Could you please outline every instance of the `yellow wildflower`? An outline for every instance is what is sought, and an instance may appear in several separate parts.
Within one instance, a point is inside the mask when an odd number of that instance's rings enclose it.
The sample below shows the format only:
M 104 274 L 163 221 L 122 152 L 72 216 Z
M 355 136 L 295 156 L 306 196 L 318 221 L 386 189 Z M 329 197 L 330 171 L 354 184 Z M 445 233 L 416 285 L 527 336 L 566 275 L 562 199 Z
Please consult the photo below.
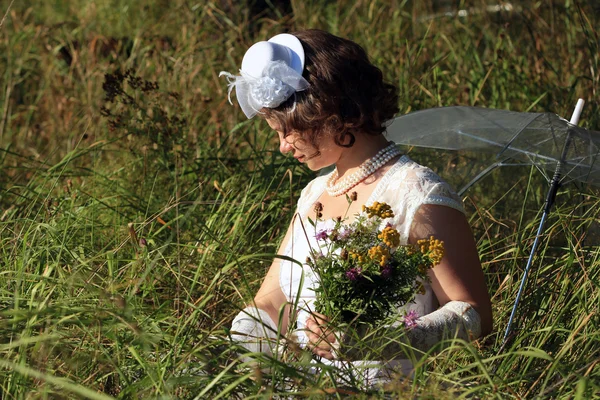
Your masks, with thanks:
M 364 263 L 366 261 L 365 256 L 355 251 L 349 251 L 349 254 L 351 258 L 355 260 L 360 264 Z
M 417 244 L 421 252 L 428 255 L 433 265 L 436 265 L 440 263 L 444 255 L 444 249 L 443 242 L 431 236 L 429 239 L 422 239 L 417 242 Z
M 383 246 L 379 245 L 377 246 L 373 246 L 370 250 L 369 248 L 368 254 L 371 259 L 376 261 L 379 262 L 380 266 L 384 266 L 390 259 L 391 257 L 388 249 Z
M 398 246 L 400 242 L 400 236 L 398 231 L 390 226 L 386 226 L 383 230 L 378 236 L 378 238 L 382 240 L 387 246 L 394 248 Z
M 375 216 L 382 218 L 389 218 L 394 217 L 393 211 L 389 205 L 385 203 L 374 202 L 372 206 L 370 207 L 363 205 L 362 210 L 367 213 L 368 217 L 371 218 Z

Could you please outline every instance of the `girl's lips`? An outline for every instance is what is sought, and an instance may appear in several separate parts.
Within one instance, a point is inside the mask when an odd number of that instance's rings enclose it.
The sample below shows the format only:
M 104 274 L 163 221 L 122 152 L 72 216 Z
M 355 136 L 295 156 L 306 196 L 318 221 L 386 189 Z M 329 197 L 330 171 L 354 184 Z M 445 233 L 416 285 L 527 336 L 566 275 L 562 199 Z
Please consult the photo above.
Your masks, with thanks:
M 305 156 L 295 156 L 294 158 L 301 162 L 304 157 Z

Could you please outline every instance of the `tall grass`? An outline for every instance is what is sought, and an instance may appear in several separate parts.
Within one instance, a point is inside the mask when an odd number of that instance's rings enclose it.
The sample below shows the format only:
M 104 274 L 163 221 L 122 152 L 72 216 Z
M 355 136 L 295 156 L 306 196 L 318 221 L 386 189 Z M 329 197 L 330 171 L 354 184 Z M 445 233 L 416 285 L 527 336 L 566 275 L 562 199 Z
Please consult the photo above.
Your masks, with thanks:
M 257 14 L 238 2 L 122 1 L 91 2 L 76 0 L 36 3 L 14 2 L 0 31 L 0 389 L 3 398 L 92 397 L 262 398 L 284 393 L 305 397 L 405 395 L 438 397 L 523 398 L 589 398 L 600 395 L 599 260 L 598 196 L 592 188 L 572 184 L 562 189 L 533 268 L 509 345 L 499 353 L 502 334 L 537 227 L 547 186 L 536 169 L 497 171 L 466 192 L 465 198 L 493 301 L 496 332 L 472 345 L 459 343 L 421 358 L 413 380 L 397 379 L 387 388 L 369 392 L 356 382 L 340 387 L 329 368 L 312 374 L 307 354 L 290 352 L 281 359 L 265 360 L 268 370 L 244 362 L 228 340 L 227 329 L 233 316 L 258 288 L 291 216 L 300 190 L 314 175 L 276 152 L 276 139 L 260 121 L 245 122 L 238 108 L 228 105 L 225 82 L 217 78 L 220 70 L 236 71 L 247 46 L 282 31 L 313 27 L 322 28 L 362 43 L 388 79 L 401 87 L 401 111 L 460 104 L 525 111 L 552 111 L 568 117 L 578 96 L 589 100 L 581 119 L 583 127 L 600 128 L 599 91 L 598 10 L 584 2 L 518 2 L 512 11 L 486 13 L 484 1 L 458 2 L 361 1 L 291 1 L 291 15 L 267 1 L 267 10 Z M 454 183 L 462 182 L 479 156 L 407 151 L 418 160 L 433 167 Z M 107 100 L 107 88 L 117 72 L 123 74 L 122 92 Z M 458 8 L 469 11 L 465 17 L 453 15 Z M 0 2 L 2 16 L 10 3 Z

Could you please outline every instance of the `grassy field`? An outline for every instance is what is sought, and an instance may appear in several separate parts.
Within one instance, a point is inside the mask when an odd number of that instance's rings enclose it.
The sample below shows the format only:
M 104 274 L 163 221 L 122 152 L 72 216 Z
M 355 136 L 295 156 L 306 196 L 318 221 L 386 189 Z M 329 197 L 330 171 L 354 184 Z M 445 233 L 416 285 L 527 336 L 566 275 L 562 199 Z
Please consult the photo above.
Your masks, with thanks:
M 248 45 L 289 29 L 322 28 L 362 44 L 389 80 L 400 86 L 400 113 L 437 106 L 472 105 L 521 111 L 552 111 L 569 118 L 577 97 L 588 101 L 581 118 L 581 126 L 600 130 L 599 8 L 582 1 L 514 1 L 512 11 L 488 12 L 484 1 L 458 1 L 444 7 L 428 1 L 292 1 L 289 10 L 267 2 L 265 11 L 250 10 L 243 2 L 221 1 L 62 0 L 29 2 L 0 0 L 0 71 L 0 392 L 2 398 L 268 398 L 274 396 L 343 397 L 350 392 L 366 398 L 410 396 L 437 398 L 553 398 L 586 399 L 600 396 L 600 230 L 597 211 L 600 201 L 596 189 L 572 183 L 561 188 L 520 306 L 514 334 L 508 346 L 500 351 L 502 335 L 539 222 L 547 184 L 536 168 L 498 170 L 469 190 L 463 197 L 477 242 L 493 302 L 496 331 L 471 345 L 458 343 L 420 359 L 414 381 L 399 379 L 388 387 L 369 392 L 359 387 L 338 388 L 328 372 L 308 374 L 306 355 L 271 361 L 267 372 L 243 362 L 227 340 L 227 329 L 234 315 L 257 290 L 292 214 L 301 188 L 315 175 L 277 152 L 276 136 L 260 120 L 247 121 L 239 109 L 227 103 L 226 81 L 217 77 L 220 70 L 235 72 Z M 463 181 L 478 156 L 407 150 L 414 159 L 430 166 L 452 182 Z

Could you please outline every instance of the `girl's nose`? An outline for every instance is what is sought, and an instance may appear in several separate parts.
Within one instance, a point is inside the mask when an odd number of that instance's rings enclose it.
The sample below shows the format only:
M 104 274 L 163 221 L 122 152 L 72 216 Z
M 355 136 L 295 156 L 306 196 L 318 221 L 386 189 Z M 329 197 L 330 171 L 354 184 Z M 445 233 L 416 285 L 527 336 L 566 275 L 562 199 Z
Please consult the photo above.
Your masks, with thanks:
M 280 152 L 283 154 L 287 153 L 292 150 L 293 150 L 293 147 L 291 143 L 289 143 L 283 135 L 279 135 L 280 145 Z

